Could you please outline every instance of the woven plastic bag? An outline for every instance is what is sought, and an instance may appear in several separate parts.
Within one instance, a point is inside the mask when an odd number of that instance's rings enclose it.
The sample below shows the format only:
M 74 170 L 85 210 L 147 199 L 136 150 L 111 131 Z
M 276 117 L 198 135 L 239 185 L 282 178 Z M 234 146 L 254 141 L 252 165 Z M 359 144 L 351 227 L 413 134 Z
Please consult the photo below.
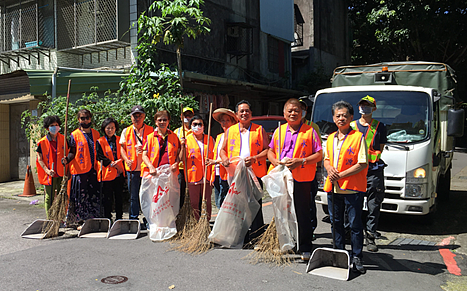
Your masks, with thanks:
M 240 158 L 234 158 L 229 168 L 236 166 L 232 181 L 228 192 L 220 210 L 217 216 L 212 230 L 209 236 L 211 242 L 230 248 L 242 247 L 244 238 L 252 222 L 259 210 L 260 206 L 258 201 L 262 196 L 262 190 L 256 177 L 252 169 L 245 166 L 245 161 Z
M 262 177 L 265 189 L 272 199 L 274 213 L 276 226 L 280 247 L 283 252 L 293 249 L 296 242 L 298 231 L 298 227 L 293 200 L 293 190 L 294 192 L 293 178 L 292 174 L 288 168 L 283 165 L 279 165 L 270 171 L 268 175 Z
M 140 200 L 142 212 L 148 221 L 150 227 L 149 232 L 149 238 L 153 241 L 160 241 L 168 239 L 172 237 L 177 233 L 176 226 L 176 217 L 179 211 L 180 187 L 177 178 L 170 169 L 170 165 L 163 165 L 157 169 L 157 175 L 151 175 L 146 172 L 142 178 L 140 192 Z

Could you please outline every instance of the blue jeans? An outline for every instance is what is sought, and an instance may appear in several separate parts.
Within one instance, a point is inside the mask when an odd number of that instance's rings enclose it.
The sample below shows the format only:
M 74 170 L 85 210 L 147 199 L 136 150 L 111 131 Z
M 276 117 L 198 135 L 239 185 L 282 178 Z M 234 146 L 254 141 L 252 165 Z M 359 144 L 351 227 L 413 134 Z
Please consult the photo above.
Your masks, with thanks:
M 214 184 L 215 194 L 215 199 L 216 207 L 220 210 L 222 204 L 228 192 L 229 188 L 228 182 L 225 180 L 220 179 L 220 176 L 215 176 Z
M 132 219 L 138 219 L 140 209 L 139 192 L 141 184 L 141 175 L 140 177 L 141 172 L 139 171 L 127 171 L 128 183 L 128 187 L 130 194 L 130 201 L 129 218 Z
M 362 248 L 363 250 L 363 234 L 362 211 L 364 193 L 360 193 L 352 194 L 334 194 L 334 201 L 332 201 L 332 194 L 328 193 L 327 198 L 329 207 L 328 207 L 335 238 L 335 248 L 345 250 L 345 244 L 344 215 L 347 207 L 348 216 L 351 230 L 351 251 L 350 253 L 351 257 L 356 257 L 363 258 Z

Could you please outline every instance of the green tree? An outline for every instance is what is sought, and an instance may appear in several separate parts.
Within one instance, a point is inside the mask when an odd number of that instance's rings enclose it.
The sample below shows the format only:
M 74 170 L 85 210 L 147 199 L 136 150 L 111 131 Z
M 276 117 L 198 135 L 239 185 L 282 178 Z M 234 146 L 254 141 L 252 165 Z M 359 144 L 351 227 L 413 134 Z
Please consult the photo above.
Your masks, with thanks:
M 150 17 L 143 13 L 138 20 L 139 28 L 139 32 L 142 34 L 141 39 L 147 41 L 152 40 L 151 44 L 156 44 L 162 41 L 165 45 L 176 44 L 177 62 L 178 73 L 180 77 L 180 84 L 183 90 L 181 55 L 181 51 L 184 45 L 184 37 L 186 36 L 194 39 L 198 36 L 210 32 L 209 24 L 211 23 L 210 19 L 204 16 L 200 6 L 205 4 L 203 0 L 160 0 L 152 3 L 149 9 L 157 15 Z
M 352 59 L 354 63 L 370 63 L 384 61 L 420 60 L 445 62 L 455 68 L 465 61 L 467 53 L 467 2 L 463 0 L 453 0 L 449 1 L 439 0 L 411 0 L 407 1 L 393 0 L 375 0 L 371 1 L 359 0 L 351 0 L 349 7 L 349 17 L 351 22 L 353 37 Z

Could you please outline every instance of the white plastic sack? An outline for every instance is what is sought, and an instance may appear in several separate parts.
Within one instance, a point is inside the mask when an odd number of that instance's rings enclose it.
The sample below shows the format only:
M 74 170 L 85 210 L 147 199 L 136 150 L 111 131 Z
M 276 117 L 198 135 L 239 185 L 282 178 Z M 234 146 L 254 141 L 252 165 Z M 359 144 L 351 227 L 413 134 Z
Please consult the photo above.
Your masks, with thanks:
M 235 158 L 239 161 L 235 169 L 235 173 L 227 195 L 217 216 L 212 230 L 209 236 L 210 241 L 228 248 L 242 247 L 245 236 L 252 222 L 259 210 L 260 206 L 258 201 L 262 196 L 262 190 L 256 177 L 252 169 L 245 166 L 244 160 L 240 158 Z M 231 164 L 229 168 L 233 166 Z
M 149 238 L 153 241 L 160 241 L 168 239 L 175 235 L 177 233 L 175 221 L 179 211 L 180 189 L 177 176 L 172 173 L 170 169 L 170 165 L 163 165 L 157 169 L 157 175 L 151 175 L 147 173 L 142 177 L 141 186 L 139 195 L 142 212 L 148 221 L 150 227 L 149 232 Z
M 274 213 L 277 232 L 281 251 L 287 251 L 293 249 L 296 243 L 298 232 L 298 227 L 293 200 L 293 190 L 294 192 L 293 178 L 292 174 L 288 168 L 283 165 L 279 165 L 270 171 L 270 173 L 262 178 L 263 183 L 266 190 L 272 199 Z

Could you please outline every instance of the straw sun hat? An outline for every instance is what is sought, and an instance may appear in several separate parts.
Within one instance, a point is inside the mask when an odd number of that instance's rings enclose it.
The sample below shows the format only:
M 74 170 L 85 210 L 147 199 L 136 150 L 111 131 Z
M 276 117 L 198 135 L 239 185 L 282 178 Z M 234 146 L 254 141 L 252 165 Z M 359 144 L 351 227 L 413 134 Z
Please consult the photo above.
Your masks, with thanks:
M 233 123 L 237 123 L 238 121 L 238 119 L 236 115 L 232 110 L 225 108 L 218 108 L 213 112 L 212 116 L 216 121 L 220 123 L 220 119 L 223 113 L 224 114 L 225 114 L 232 118 L 235 122 Z

